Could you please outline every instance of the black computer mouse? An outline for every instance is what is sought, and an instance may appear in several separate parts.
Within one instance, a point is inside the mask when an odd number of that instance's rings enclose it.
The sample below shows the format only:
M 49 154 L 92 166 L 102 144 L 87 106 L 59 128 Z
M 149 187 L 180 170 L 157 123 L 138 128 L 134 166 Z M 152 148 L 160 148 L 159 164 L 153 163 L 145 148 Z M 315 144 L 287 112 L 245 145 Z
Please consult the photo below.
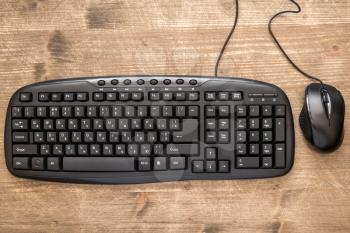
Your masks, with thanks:
M 305 102 L 299 118 L 300 126 L 306 138 L 313 145 L 317 148 L 324 151 L 330 151 L 338 148 L 342 142 L 344 127 L 345 105 L 342 95 L 337 89 L 329 85 L 318 83 L 313 83 L 306 88 L 305 93 Z

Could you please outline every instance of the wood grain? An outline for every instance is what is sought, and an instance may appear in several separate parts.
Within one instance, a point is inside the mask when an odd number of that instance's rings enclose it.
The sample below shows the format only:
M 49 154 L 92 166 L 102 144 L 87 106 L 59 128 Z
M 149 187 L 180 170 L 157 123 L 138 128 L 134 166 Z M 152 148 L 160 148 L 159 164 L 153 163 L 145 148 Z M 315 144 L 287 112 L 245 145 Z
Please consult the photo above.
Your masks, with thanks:
M 220 70 L 220 75 L 243 77 L 274 83 L 283 88 L 289 96 L 296 119 L 296 158 L 293 170 L 286 176 L 274 179 L 252 180 L 174 182 L 140 185 L 86 185 L 40 182 L 13 177 L 6 169 L 4 156 L 0 156 L 0 232 L 235 232 L 350 232 L 350 115 L 346 115 L 346 131 L 343 146 L 333 154 L 321 154 L 314 151 L 304 140 L 297 123 L 297 118 L 302 105 L 304 88 L 309 82 L 292 68 L 281 55 L 269 36 L 266 25 L 270 17 L 277 11 L 294 7 L 286 0 L 250 0 L 241 2 L 239 25 L 224 57 Z M 212 75 L 217 55 L 232 24 L 234 16 L 234 5 L 232 0 L 179 0 L 175 1 L 157 0 L 88 0 L 84 1 L 52 0 L 0 0 L 0 110 L 0 132 L 4 130 L 5 111 L 10 97 L 19 87 L 42 80 L 70 77 L 119 74 L 165 74 Z M 350 2 L 346 0 L 299 1 L 304 10 L 301 14 L 282 17 L 275 22 L 274 30 L 293 59 L 304 69 L 340 89 L 349 105 L 350 101 Z M 0 150 L 3 151 L 3 135 L 0 134 Z

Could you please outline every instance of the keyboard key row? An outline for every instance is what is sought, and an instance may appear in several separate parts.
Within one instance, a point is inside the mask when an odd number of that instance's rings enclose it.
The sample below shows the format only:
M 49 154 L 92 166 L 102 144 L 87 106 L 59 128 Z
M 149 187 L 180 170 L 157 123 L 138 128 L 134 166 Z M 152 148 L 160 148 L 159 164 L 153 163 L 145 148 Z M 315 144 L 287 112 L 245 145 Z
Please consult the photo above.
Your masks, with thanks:
M 162 156 L 167 155 L 172 157 L 181 156 L 197 156 L 199 153 L 199 147 L 198 143 L 194 143 L 190 144 L 166 144 L 168 145 L 160 144 L 39 144 L 41 145 L 33 144 L 13 144 L 13 155 L 26 156 L 35 155 L 50 156 L 52 155 L 57 156 L 102 156 L 100 155 L 109 156 L 123 156 L 127 155 L 132 156 Z
M 192 161 L 192 172 L 195 173 L 205 173 L 203 172 L 210 173 L 215 173 L 217 172 L 222 173 L 226 173 L 230 172 L 230 161 L 210 161 L 194 160 L 196 161 Z
M 258 117 L 262 116 L 266 117 L 270 117 L 274 116 L 279 117 L 284 117 L 286 114 L 286 109 L 285 105 L 278 105 L 274 106 L 268 105 L 262 106 L 256 105 L 253 105 L 249 106 L 236 106 L 236 116 L 239 117 L 248 117 L 246 116 L 254 117 Z
M 241 92 L 206 92 L 205 95 L 205 100 L 208 101 L 227 101 L 231 100 L 235 101 L 239 101 L 243 99 L 243 93 Z
M 38 101 L 41 102 L 51 102 L 49 101 L 56 102 L 71 102 L 75 101 L 84 102 L 89 100 L 89 94 L 87 93 L 39 93 L 38 96 Z
M 200 96 L 199 92 L 150 92 L 148 97 L 150 101 L 162 101 L 160 100 L 167 101 L 199 101 L 200 97 Z
M 154 117 L 174 117 L 172 116 L 181 117 L 199 117 L 199 106 L 175 106 L 168 105 L 164 106 L 86 106 L 74 106 L 76 107 L 69 106 L 55 107 L 57 106 L 45 107 L 12 107 L 12 118 L 32 118 L 36 117 L 41 118 L 49 117 L 54 118 L 65 117 L 63 118 L 72 117 L 80 117 L 78 118 L 87 117 L 145 117 L 149 116 Z
M 114 172 L 153 171 L 178 170 L 182 170 L 186 169 L 186 157 L 173 157 L 169 158 L 163 157 L 154 158 L 144 157 L 137 158 L 129 157 L 62 157 L 51 157 L 47 158 L 43 157 L 13 157 L 13 168 L 20 170 L 37 170 L 60 171 L 69 171 L 76 172 L 74 171 L 99 172 Z

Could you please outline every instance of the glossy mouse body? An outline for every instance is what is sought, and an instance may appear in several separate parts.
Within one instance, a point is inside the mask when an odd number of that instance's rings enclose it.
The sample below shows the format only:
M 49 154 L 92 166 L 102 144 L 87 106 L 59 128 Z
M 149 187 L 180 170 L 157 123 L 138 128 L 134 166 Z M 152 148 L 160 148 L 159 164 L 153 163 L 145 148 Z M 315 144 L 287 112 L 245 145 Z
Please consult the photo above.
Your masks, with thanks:
M 305 136 L 313 146 L 321 150 L 328 151 L 336 149 L 340 145 L 342 141 L 344 128 L 345 106 L 344 100 L 340 92 L 335 87 L 323 84 L 315 83 L 308 86 L 305 91 L 305 102 L 299 118 L 301 128 Z

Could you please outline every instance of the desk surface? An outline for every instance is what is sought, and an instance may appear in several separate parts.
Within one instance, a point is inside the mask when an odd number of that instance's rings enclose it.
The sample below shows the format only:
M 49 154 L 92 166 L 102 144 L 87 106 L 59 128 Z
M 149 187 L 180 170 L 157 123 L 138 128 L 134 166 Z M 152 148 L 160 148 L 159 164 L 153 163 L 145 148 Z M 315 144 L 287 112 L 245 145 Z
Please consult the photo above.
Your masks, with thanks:
M 334 154 L 320 154 L 311 149 L 303 137 L 296 121 L 296 158 L 294 167 L 288 175 L 279 178 L 256 180 L 174 182 L 138 185 L 87 185 L 52 183 L 15 178 L 6 169 L 3 155 L 0 156 L 0 232 L 167 232 L 350 232 L 350 131 L 346 132 L 343 146 Z M 66 77 L 121 74 L 169 74 L 212 75 L 217 55 L 232 24 L 234 8 L 233 0 L 204 0 L 150 1 L 142 0 L 76 1 L 32 0 L 10 1 L 2 0 L 0 12 L 0 102 L 0 133 L 4 128 L 5 112 L 9 98 L 16 89 L 24 85 L 39 81 Z M 291 56 L 301 67 L 341 90 L 350 106 L 350 3 L 346 0 L 333 1 L 301 1 L 303 14 L 283 17 L 276 22 L 274 29 Z M 243 77 L 274 83 L 282 87 L 290 98 L 296 119 L 302 106 L 305 86 L 310 83 L 288 64 L 269 36 L 266 25 L 270 16 L 281 9 L 289 9 L 293 6 L 287 1 L 253 1 L 241 1 L 241 14 L 239 25 L 224 57 L 220 71 L 221 75 Z M 350 128 L 350 115 L 346 115 L 346 129 Z M 0 134 L 0 150 L 3 151 L 3 134 Z

